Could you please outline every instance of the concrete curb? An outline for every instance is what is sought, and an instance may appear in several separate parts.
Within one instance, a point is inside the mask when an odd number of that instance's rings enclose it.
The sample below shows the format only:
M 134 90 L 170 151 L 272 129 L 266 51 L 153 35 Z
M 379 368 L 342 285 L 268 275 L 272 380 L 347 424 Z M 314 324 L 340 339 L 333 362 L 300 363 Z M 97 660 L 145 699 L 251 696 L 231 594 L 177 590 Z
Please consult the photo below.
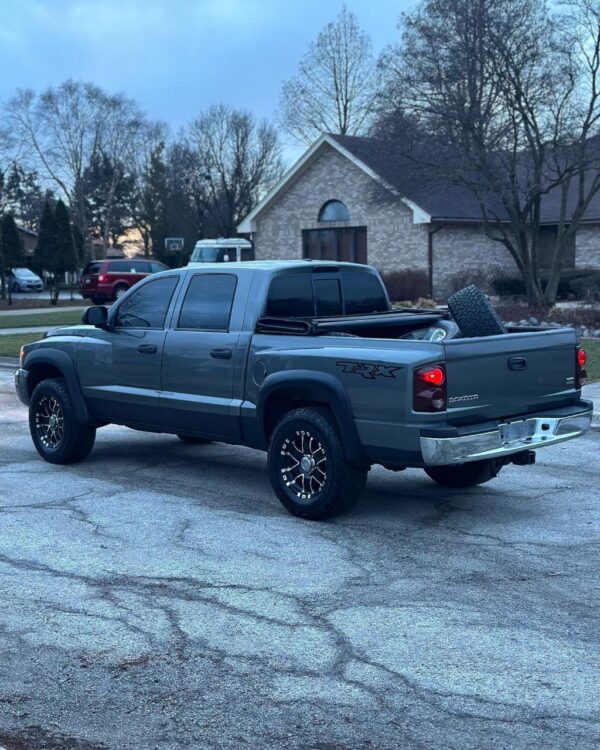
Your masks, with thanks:
M 16 358 L 4 357 L 0 357 L 0 368 L 5 369 L 11 369 L 13 370 L 18 368 L 19 364 L 19 360 Z

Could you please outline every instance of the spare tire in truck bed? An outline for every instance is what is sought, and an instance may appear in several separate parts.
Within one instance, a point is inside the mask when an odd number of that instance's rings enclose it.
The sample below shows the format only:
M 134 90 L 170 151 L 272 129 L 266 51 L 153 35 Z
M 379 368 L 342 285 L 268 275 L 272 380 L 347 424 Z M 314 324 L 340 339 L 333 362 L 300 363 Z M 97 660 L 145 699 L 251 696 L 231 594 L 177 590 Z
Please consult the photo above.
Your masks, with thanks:
M 497 335 L 506 333 L 505 327 L 487 297 L 474 285 L 469 285 L 449 297 L 447 303 L 449 309 L 463 336 L 469 338 Z

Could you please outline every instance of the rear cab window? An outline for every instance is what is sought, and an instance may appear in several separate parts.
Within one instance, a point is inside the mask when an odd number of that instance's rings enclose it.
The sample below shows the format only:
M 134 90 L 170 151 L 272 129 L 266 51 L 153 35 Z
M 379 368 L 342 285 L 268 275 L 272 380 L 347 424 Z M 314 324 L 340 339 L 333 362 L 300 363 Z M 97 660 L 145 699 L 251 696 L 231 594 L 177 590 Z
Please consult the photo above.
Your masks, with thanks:
M 345 315 L 367 314 L 389 310 L 389 304 L 382 283 L 375 274 L 358 272 L 342 272 L 341 277 L 344 301 Z
M 291 274 L 276 276 L 271 282 L 268 293 L 265 315 L 271 317 L 313 317 L 315 313 L 311 273 L 302 274 Z
M 330 317 L 344 315 L 360 315 L 388 311 L 390 308 L 386 293 L 378 276 L 370 272 L 343 271 L 287 274 L 274 277 L 269 287 L 264 315 L 271 317 L 304 318 L 319 317 Z

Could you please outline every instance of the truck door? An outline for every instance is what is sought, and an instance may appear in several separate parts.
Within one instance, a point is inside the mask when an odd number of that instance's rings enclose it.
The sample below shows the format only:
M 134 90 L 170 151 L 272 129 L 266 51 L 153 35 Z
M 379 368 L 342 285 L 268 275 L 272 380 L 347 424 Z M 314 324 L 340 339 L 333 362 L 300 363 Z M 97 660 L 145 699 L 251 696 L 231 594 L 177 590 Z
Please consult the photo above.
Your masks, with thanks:
M 167 332 L 162 367 L 162 384 L 161 405 L 164 427 L 170 431 L 192 432 L 214 438 L 230 438 L 233 434 L 232 405 L 234 397 L 234 384 L 242 381 L 244 367 L 238 367 L 236 360 L 247 291 L 251 276 L 232 273 L 199 272 L 190 275 L 187 287 L 181 294 L 182 302 L 174 316 L 171 329 Z
M 151 426 L 161 426 L 160 400 L 161 378 L 161 361 L 166 333 L 165 324 L 180 276 L 174 275 L 152 279 L 138 286 L 119 301 L 110 316 L 111 327 L 107 329 L 93 328 L 80 344 L 77 353 L 78 372 L 84 396 L 96 418 L 118 423 L 133 423 Z

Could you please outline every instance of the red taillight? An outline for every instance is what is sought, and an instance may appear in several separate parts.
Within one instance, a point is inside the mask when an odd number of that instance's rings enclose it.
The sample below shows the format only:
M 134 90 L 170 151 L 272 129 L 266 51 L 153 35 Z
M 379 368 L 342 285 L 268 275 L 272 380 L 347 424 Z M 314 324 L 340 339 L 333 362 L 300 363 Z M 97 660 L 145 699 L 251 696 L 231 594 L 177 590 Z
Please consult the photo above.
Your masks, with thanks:
M 587 373 L 584 368 L 587 361 L 587 354 L 584 349 L 576 348 L 576 387 L 579 388 L 583 387 L 587 381 Z
M 447 407 L 447 393 L 445 367 L 444 363 L 431 365 L 415 370 L 413 378 L 413 410 L 419 412 L 431 412 L 444 411 Z
M 441 367 L 438 366 L 426 369 L 418 370 L 417 375 L 418 379 L 424 382 L 435 386 L 439 386 L 443 384 L 445 380 L 444 370 Z

